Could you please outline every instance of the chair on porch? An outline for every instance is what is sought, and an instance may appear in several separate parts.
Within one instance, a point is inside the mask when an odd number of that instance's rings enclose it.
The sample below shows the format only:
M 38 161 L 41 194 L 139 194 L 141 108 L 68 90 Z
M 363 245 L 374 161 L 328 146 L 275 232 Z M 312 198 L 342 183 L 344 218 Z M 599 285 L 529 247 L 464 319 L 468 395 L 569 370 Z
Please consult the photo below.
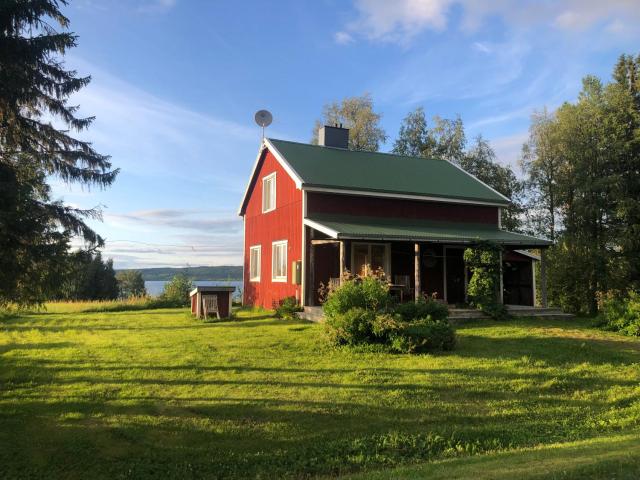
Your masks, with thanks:
M 329 287 L 330 291 L 333 291 L 337 289 L 340 285 L 340 278 L 337 278 L 333 277 L 329 279 Z
M 208 317 L 208 313 L 216 313 L 217 319 L 221 319 L 218 304 L 218 295 L 202 295 L 202 311 L 205 321 Z
M 409 275 L 394 275 L 394 280 L 393 284 L 399 287 L 401 301 L 403 301 L 404 296 L 406 295 L 410 297 L 414 290 L 411 286 L 411 281 Z

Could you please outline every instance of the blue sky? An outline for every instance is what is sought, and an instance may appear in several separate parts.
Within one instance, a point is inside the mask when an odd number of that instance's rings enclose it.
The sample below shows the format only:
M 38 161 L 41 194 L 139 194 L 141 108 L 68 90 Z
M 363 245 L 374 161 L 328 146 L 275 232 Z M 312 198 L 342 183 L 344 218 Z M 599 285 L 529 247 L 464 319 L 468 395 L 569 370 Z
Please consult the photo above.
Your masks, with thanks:
M 390 139 L 382 150 L 389 150 L 404 115 L 419 105 L 430 115 L 450 117 L 460 113 L 470 138 L 481 133 L 491 141 L 501 163 L 516 165 L 532 111 L 574 100 L 584 74 L 594 74 L 608 80 L 613 64 L 620 53 L 638 53 L 640 2 L 636 0 L 565 0 L 561 1 L 401 0 L 234 1 L 194 0 L 75 0 L 65 10 L 80 46 L 67 54 L 67 63 L 82 74 L 92 74 L 93 82 L 73 98 L 84 114 L 97 116 L 94 125 L 83 137 L 91 139 L 101 153 L 109 154 L 121 173 L 113 187 L 103 191 L 64 185 L 54 180 L 54 193 L 71 204 L 83 207 L 103 206 L 104 221 L 91 223 L 107 240 L 105 255 L 114 259 L 117 268 L 136 267 L 241 264 L 243 224 L 236 214 L 259 144 L 261 131 L 253 122 L 254 111 L 265 107 L 275 115 L 267 136 L 307 142 L 324 103 L 369 91 Z

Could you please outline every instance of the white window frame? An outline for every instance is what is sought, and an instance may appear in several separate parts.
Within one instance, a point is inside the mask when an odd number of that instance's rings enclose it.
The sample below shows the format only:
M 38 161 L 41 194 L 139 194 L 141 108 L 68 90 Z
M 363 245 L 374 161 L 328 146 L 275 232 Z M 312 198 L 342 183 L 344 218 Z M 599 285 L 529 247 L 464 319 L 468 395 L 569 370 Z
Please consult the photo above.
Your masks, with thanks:
M 249 253 L 249 280 L 252 282 L 260 282 L 261 274 L 261 245 L 250 246 Z M 251 270 L 252 263 L 251 261 L 253 252 L 257 252 L 257 276 L 252 275 L 253 272 Z
M 277 183 L 276 172 L 271 173 L 262 178 L 262 213 L 267 213 L 272 211 L 276 209 L 276 191 Z M 266 201 L 265 192 L 266 194 L 265 184 L 273 179 L 271 191 L 273 201 L 272 202 L 271 208 L 266 208 Z
M 272 242 L 272 255 L 271 260 L 272 282 L 287 282 L 288 274 L 288 267 L 287 263 L 288 259 L 288 241 L 286 240 Z M 284 275 L 276 276 L 276 264 L 275 259 L 276 253 L 276 249 L 284 246 Z

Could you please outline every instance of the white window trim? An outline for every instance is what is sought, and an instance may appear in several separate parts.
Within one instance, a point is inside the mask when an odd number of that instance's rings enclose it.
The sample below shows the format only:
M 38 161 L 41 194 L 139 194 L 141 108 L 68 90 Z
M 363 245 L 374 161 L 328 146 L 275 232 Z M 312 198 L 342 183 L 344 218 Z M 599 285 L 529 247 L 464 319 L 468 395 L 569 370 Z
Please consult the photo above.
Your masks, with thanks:
M 276 209 L 277 189 L 277 183 L 276 172 L 274 172 L 268 175 L 267 175 L 262 178 L 262 213 L 267 213 L 272 211 Z M 273 206 L 269 209 L 265 209 L 265 183 L 273 177 L 273 186 L 272 190 L 273 198 Z
M 288 240 L 272 241 L 271 269 L 272 277 L 272 282 L 279 282 L 283 283 L 287 282 L 288 274 L 288 264 L 287 266 L 288 258 Z M 285 255 L 284 262 L 285 272 L 284 276 L 275 277 L 275 261 L 274 263 L 275 255 L 275 247 L 280 245 L 284 245 L 284 249 Z
M 262 263 L 261 254 L 261 245 L 255 245 L 250 247 L 249 252 L 249 277 L 250 282 L 260 282 L 261 274 L 261 261 Z M 254 277 L 251 276 L 251 254 L 254 250 L 258 252 L 258 260 L 257 265 L 258 275 Z

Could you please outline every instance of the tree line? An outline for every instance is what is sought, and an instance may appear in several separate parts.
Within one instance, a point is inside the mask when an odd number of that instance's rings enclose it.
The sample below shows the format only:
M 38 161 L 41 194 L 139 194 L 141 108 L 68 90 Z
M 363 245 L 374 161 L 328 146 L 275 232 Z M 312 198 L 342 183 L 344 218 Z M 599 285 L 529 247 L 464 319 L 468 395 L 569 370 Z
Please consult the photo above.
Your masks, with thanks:
M 519 163 L 524 176 L 518 177 L 511 166 L 499 164 L 492 146 L 480 135 L 468 143 L 463 122 L 459 116 L 450 119 L 434 116 L 429 124 L 423 107 L 418 107 L 404 118 L 392 147 L 392 153 L 442 159 L 455 163 L 513 201 L 502 212 L 502 227 L 508 230 L 546 237 L 554 242 L 548 253 L 547 280 L 549 303 L 571 312 L 593 314 L 598 312 L 598 298 L 604 294 L 624 297 L 640 288 L 640 56 L 621 55 L 614 67 L 611 80 L 605 83 L 593 76 L 586 76 L 576 102 L 566 102 L 552 113 L 545 109 L 532 115 L 528 141 L 523 145 Z M 349 149 L 377 152 L 389 138 L 381 125 L 382 114 L 375 111 L 371 95 L 365 95 L 327 104 L 314 128 L 312 143 L 317 143 L 317 129 L 322 124 L 341 124 L 350 129 Z
M 555 243 L 549 252 L 548 282 L 550 299 L 556 304 L 570 311 L 595 314 L 598 309 L 598 297 L 604 293 L 623 297 L 640 288 L 640 56 L 621 55 L 614 67 L 611 80 L 606 83 L 591 75 L 583 79 L 581 92 L 575 102 L 566 102 L 554 112 L 542 111 L 533 116 L 528 143 L 523 147 L 522 164 L 525 175 L 527 197 L 526 226 L 530 231 L 547 236 Z

